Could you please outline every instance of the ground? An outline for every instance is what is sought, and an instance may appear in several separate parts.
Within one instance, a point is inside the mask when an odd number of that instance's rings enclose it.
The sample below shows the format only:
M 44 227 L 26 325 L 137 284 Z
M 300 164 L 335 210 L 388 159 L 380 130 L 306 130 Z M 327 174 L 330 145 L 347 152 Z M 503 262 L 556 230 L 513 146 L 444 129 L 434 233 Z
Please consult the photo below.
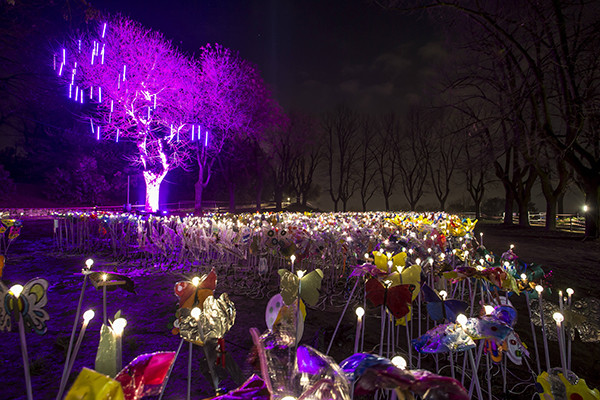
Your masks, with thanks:
M 53 249 L 52 220 L 25 220 L 21 235 L 9 250 L 3 280 L 8 284 L 25 282 L 36 277 L 43 277 L 49 281 L 49 302 L 46 308 L 50 316 L 47 335 L 26 334 L 31 368 L 34 398 L 39 399 L 52 399 L 56 396 L 83 276 L 78 273 L 91 255 L 96 261 L 95 268 L 111 269 L 116 265 L 107 254 L 60 254 Z M 484 245 L 498 255 L 514 244 L 517 255 L 527 262 L 535 262 L 554 272 L 554 292 L 544 299 L 557 302 L 556 290 L 572 287 L 576 297 L 599 297 L 600 242 L 596 241 L 582 241 L 582 237 L 574 234 L 547 232 L 540 228 L 503 227 L 497 224 L 479 224 L 475 230 L 483 232 Z M 123 343 L 123 360 L 125 364 L 139 354 L 157 351 L 175 351 L 181 339 L 170 332 L 176 305 L 173 289 L 175 282 L 187 276 L 181 271 L 132 277 L 136 286 L 136 295 L 119 290 L 109 293 L 108 302 L 109 316 L 121 309 L 128 322 Z M 239 294 L 223 279 L 218 283 L 217 292 L 227 291 L 235 303 L 237 311 L 236 323 L 226 337 L 228 349 L 247 377 L 253 369 L 245 360 L 252 347 L 248 329 L 255 326 L 261 331 L 265 329 L 264 312 L 268 297 L 256 299 Z M 26 398 L 18 332 L 14 328 L 12 332 L 0 332 L 0 374 L 3 383 L 0 397 L 6 399 Z M 309 309 L 303 341 L 325 352 L 342 309 L 339 305 L 320 309 Z M 590 387 L 600 387 L 600 344 L 573 342 L 573 371 L 586 380 Z M 70 378 L 71 383 L 83 366 L 93 367 L 99 334 L 100 320 L 98 316 L 89 326 Z M 353 349 L 355 316 L 348 311 L 329 355 L 339 362 L 351 354 Z M 192 398 L 201 399 L 213 395 L 207 379 L 201 374 L 207 370 L 202 350 L 195 346 L 193 356 Z M 182 399 L 186 394 L 187 346 L 184 346 L 166 390 L 165 399 Z M 379 339 L 379 321 L 374 317 L 380 313 L 375 309 L 367 312 L 365 350 L 373 349 Z M 84 310 L 91 307 L 101 312 L 101 292 L 89 285 L 85 291 Z M 525 316 L 517 325 L 517 331 L 525 343 L 531 348 L 531 332 Z M 509 377 L 512 386 L 521 381 L 531 381 L 526 369 L 510 369 L 514 375 Z M 557 342 L 549 342 L 553 367 L 559 365 Z M 512 299 L 521 314 L 526 311 L 523 296 Z M 501 385 L 498 376 L 494 376 L 493 394 L 500 399 Z M 406 340 L 402 332 L 398 343 L 401 351 L 406 351 Z M 423 360 L 423 366 L 432 369 L 436 368 L 432 359 Z M 529 399 L 534 388 L 528 386 Z M 269 293 L 275 293 L 278 288 L 272 287 Z M 512 398 L 525 398 L 514 394 Z

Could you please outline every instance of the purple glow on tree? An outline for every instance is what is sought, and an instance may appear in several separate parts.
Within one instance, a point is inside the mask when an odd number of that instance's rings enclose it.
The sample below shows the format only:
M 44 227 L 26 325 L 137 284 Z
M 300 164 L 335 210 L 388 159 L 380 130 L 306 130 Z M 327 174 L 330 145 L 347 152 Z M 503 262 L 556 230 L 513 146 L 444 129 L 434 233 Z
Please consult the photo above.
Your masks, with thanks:
M 82 111 L 91 115 L 92 132 L 95 125 L 97 139 L 124 140 L 134 142 L 138 153 L 130 155 L 130 162 L 141 166 L 146 186 L 146 208 L 149 212 L 158 210 L 160 185 L 169 171 L 180 166 L 185 166 L 190 160 L 190 148 L 188 142 L 179 140 L 179 133 L 192 129 L 189 120 L 194 102 L 199 96 L 200 87 L 193 84 L 199 74 L 196 64 L 181 54 L 157 32 L 144 28 L 136 22 L 123 18 L 114 18 L 79 39 L 72 39 L 62 51 L 63 64 L 72 70 L 71 78 L 64 84 L 69 84 L 69 99 L 75 85 L 75 101 L 83 102 L 84 88 L 89 88 L 94 107 L 88 107 Z M 63 74 L 61 65 L 59 75 Z
M 201 71 L 197 79 L 197 86 L 202 88 L 194 102 L 195 119 L 203 123 L 198 127 L 195 147 L 197 164 L 199 168 L 198 180 L 195 185 L 195 209 L 201 212 L 202 192 L 211 178 L 212 166 L 227 142 L 239 138 L 260 136 L 263 131 L 283 118 L 279 105 L 274 101 L 262 78 L 253 65 L 242 59 L 237 53 L 216 44 L 203 47 L 199 62 Z M 209 128 L 202 139 L 202 127 Z

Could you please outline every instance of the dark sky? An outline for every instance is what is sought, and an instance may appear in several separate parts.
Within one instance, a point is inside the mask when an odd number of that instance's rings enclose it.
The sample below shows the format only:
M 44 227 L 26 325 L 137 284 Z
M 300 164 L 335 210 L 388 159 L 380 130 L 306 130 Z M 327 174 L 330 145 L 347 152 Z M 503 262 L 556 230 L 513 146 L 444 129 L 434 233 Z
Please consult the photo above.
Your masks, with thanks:
M 296 108 L 313 112 L 325 111 L 342 102 L 366 111 L 386 111 L 409 104 L 419 98 L 429 85 L 428 79 L 434 74 L 435 67 L 445 55 L 438 31 L 430 25 L 426 17 L 406 16 L 384 10 L 365 0 L 272 0 L 238 1 L 228 0 L 144 1 L 99 0 L 92 3 L 98 9 L 112 13 L 121 12 L 146 26 L 160 31 L 184 51 L 197 53 L 204 44 L 216 42 L 239 52 L 246 59 L 257 65 L 282 106 L 287 109 Z

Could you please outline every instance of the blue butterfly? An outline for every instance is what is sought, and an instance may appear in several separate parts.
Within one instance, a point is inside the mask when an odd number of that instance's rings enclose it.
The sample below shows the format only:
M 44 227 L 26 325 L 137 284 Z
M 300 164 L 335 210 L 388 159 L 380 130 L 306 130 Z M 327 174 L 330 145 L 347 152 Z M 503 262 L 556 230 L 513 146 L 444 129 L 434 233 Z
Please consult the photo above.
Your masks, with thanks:
M 456 322 L 456 317 L 460 314 L 465 312 L 468 306 L 468 303 L 458 300 L 444 300 L 432 289 L 428 285 L 424 284 L 422 287 L 423 299 L 427 302 L 426 307 L 431 319 L 437 322 L 442 322 L 447 319 L 450 322 Z

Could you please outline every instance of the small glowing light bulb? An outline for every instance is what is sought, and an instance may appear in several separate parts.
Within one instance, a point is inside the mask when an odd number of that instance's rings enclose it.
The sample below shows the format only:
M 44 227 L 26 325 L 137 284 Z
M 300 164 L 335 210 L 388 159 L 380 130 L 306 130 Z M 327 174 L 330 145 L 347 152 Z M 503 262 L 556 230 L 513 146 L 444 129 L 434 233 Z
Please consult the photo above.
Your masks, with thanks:
M 13 286 L 9 289 L 9 293 L 13 295 L 14 297 L 19 298 L 24 288 L 22 285 L 18 284 Z
M 200 282 L 200 278 L 196 276 L 192 278 L 192 284 L 197 287 L 198 286 Z
M 365 312 L 364 308 L 362 307 L 357 307 L 355 311 L 357 317 L 362 318 L 364 316 Z
M 523 272 L 520 276 L 523 281 L 526 281 L 527 279 L 527 275 L 524 273 Z
M 567 287 L 566 292 L 569 296 L 572 296 L 574 294 L 574 290 L 572 288 L 568 288 Z
M 290 258 L 290 259 L 293 265 L 294 261 L 295 263 L 296 258 L 295 254 L 294 256 L 293 254 Z
M 88 322 L 92 319 L 94 318 L 95 314 L 94 310 L 90 309 L 86 311 L 85 311 L 83 315 L 84 322 Z
M 420 257 L 419 259 L 418 257 L 415 261 L 416 264 L 419 265 L 420 265 L 421 261 Z
M 112 322 L 112 327 L 115 334 L 121 336 L 127 324 L 127 320 L 124 318 L 119 318 Z
M 543 288 L 541 285 L 536 285 L 535 290 L 540 294 L 542 293 L 544 289 Z
M 464 325 L 466 324 L 468 320 L 466 316 L 463 314 L 459 314 L 456 319 L 457 323 L 461 324 L 459 325 Z
M 302 279 L 303 275 L 304 277 L 305 271 L 301 270 L 300 270 L 296 272 L 298 273 L 297 274 L 298 278 Z
M 105 283 L 106 281 L 108 277 L 108 276 L 105 272 L 102 276 L 102 279 Z
M 364 256 L 365 259 L 368 259 L 369 258 L 369 254 L 367 253 L 365 253 Z
M 87 259 L 85 263 L 86 267 L 89 269 L 91 268 L 94 263 L 93 259 Z
M 564 316 L 559 312 L 555 312 L 553 315 L 553 319 L 555 320 L 557 324 L 559 324 L 564 321 Z
M 447 296 L 447 292 L 445 290 L 441 290 L 439 293 L 440 297 L 442 297 L 443 300 L 445 300 Z
M 296 400 L 296 397 L 288 395 L 288 396 L 283 397 L 281 400 Z
M 484 310 L 486 315 L 490 315 L 494 310 L 494 307 L 490 305 L 484 305 Z
M 194 307 L 191 311 L 191 316 L 195 319 L 197 320 L 199 318 L 201 311 L 199 307 Z
M 399 356 L 396 356 L 391 359 L 392 364 L 396 366 L 397 368 L 401 369 L 405 369 L 407 365 L 407 363 L 405 359 L 403 357 Z
M 514 249 L 515 245 L 514 247 L 514 244 L 511 244 L 510 247 L 511 250 Z

